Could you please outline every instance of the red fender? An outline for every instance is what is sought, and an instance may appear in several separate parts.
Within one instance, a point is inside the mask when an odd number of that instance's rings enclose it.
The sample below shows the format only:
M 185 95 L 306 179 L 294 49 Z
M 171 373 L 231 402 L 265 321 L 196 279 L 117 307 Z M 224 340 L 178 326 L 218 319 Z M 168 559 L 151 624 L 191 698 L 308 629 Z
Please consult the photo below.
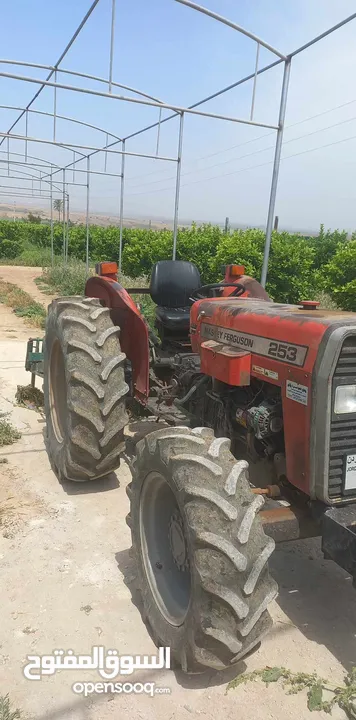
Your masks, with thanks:
M 94 276 L 88 279 L 85 288 L 85 296 L 101 299 L 105 306 L 111 308 L 113 322 L 121 328 L 120 339 L 121 347 L 132 365 L 133 390 L 135 398 L 143 404 L 146 404 L 149 393 L 149 353 L 148 328 L 135 303 L 125 289 L 113 278 L 106 276 Z
M 257 280 L 249 276 L 245 275 L 245 270 L 243 266 L 235 265 L 227 265 L 225 269 L 225 276 L 224 281 L 228 283 L 239 283 L 245 286 L 245 292 L 239 297 L 249 297 L 269 301 L 270 299 L 264 288 L 262 286 Z M 233 288 L 226 287 L 221 293 L 221 296 L 226 297 L 230 296 L 233 292 Z

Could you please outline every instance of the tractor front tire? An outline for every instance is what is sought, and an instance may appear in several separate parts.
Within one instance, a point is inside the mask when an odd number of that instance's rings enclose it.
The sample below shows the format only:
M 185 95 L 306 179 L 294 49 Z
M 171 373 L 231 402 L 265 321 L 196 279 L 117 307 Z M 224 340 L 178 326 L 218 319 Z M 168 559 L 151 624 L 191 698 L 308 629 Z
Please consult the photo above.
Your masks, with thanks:
M 170 646 L 173 663 L 189 673 L 200 673 L 209 669 L 222 670 L 236 663 L 257 646 L 270 627 L 272 621 L 266 609 L 277 593 L 277 585 L 269 576 L 267 561 L 274 548 L 274 541 L 265 535 L 258 513 L 264 501 L 262 497 L 251 492 L 248 480 L 248 465 L 244 460 L 236 461 L 230 451 L 230 441 L 226 438 L 215 438 L 211 429 L 176 427 L 152 432 L 137 444 L 136 455 L 132 465 L 133 480 L 126 490 L 132 507 L 127 519 L 131 532 L 143 618 L 157 646 Z
M 46 420 L 46 447 L 51 464 L 59 479 L 80 482 L 96 479 L 105 476 L 118 467 L 121 453 L 124 449 L 124 428 L 127 422 L 125 399 L 128 389 L 124 379 L 124 366 L 125 356 L 121 351 L 119 337 L 120 328 L 112 322 L 109 309 L 102 306 L 98 298 L 64 297 L 55 300 L 49 305 L 44 345 L 44 400 Z

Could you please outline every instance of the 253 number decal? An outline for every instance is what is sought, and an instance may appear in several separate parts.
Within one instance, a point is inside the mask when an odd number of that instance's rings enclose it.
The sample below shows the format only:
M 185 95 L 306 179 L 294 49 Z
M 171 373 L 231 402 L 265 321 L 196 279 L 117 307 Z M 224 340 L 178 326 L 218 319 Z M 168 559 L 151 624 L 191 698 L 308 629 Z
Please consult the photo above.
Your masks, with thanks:
M 288 361 L 292 363 L 296 361 L 297 355 L 297 349 L 295 346 L 282 343 L 274 342 L 270 342 L 268 350 L 268 355 L 282 360 Z

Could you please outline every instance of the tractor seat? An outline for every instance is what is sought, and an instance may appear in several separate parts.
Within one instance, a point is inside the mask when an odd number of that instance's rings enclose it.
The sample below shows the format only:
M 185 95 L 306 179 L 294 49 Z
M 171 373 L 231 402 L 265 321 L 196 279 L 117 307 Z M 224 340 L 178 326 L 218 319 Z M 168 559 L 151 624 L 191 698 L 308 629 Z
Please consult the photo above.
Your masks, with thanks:
M 189 332 L 190 326 L 190 307 L 180 308 L 172 308 L 157 306 L 156 309 L 156 317 L 164 326 L 174 330 L 185 332 Z
M 193 263 L 186 261 L 159 261 L 154 266 L 151 273 L 150 290 L 150 294 L 156 305 L 156 316 L 158 321 L 168 329 L 189 332 L 190 318 L 190 297 L 201 285 L 200 273 L 197 268 Z

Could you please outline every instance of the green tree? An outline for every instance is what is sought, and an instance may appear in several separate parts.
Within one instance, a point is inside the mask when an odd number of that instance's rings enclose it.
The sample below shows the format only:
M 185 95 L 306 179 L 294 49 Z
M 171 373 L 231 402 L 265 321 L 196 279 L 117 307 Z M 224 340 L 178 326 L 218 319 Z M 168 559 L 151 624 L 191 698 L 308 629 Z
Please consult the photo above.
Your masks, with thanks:
M 333 257 L 323 268 L 321 281 L 325 289 L 331 296 L 338 306 L 346 310 L 352 311 L 356 311 L 356 238 L 345 243 L 340 243 Z
M 345 243 L 348 239 L 348 235 L 347 231 L 342 231 L 338 230 L 332 231 L 330 229 L 326 231 L 323 224 L 321 224 L 319 233 L 316 237 L 311 237 L 309 241 L 315 252 L 313 265 L 316 269 L 320 269 L 324 265 L 329 262 L 335 253 L 339 243 Z
M 53 202 L 53 207 L 58 213 L 58 220 L 60 223 L 61 219 L 61 213 L 63 205 L 63 200 L 59 199 L 55 199 Z
M 39 224 L 41 223 L 41 219 L 40 215 L 36 215 L 31 212 L 29 212 L 27 218 L 29 223 Z

